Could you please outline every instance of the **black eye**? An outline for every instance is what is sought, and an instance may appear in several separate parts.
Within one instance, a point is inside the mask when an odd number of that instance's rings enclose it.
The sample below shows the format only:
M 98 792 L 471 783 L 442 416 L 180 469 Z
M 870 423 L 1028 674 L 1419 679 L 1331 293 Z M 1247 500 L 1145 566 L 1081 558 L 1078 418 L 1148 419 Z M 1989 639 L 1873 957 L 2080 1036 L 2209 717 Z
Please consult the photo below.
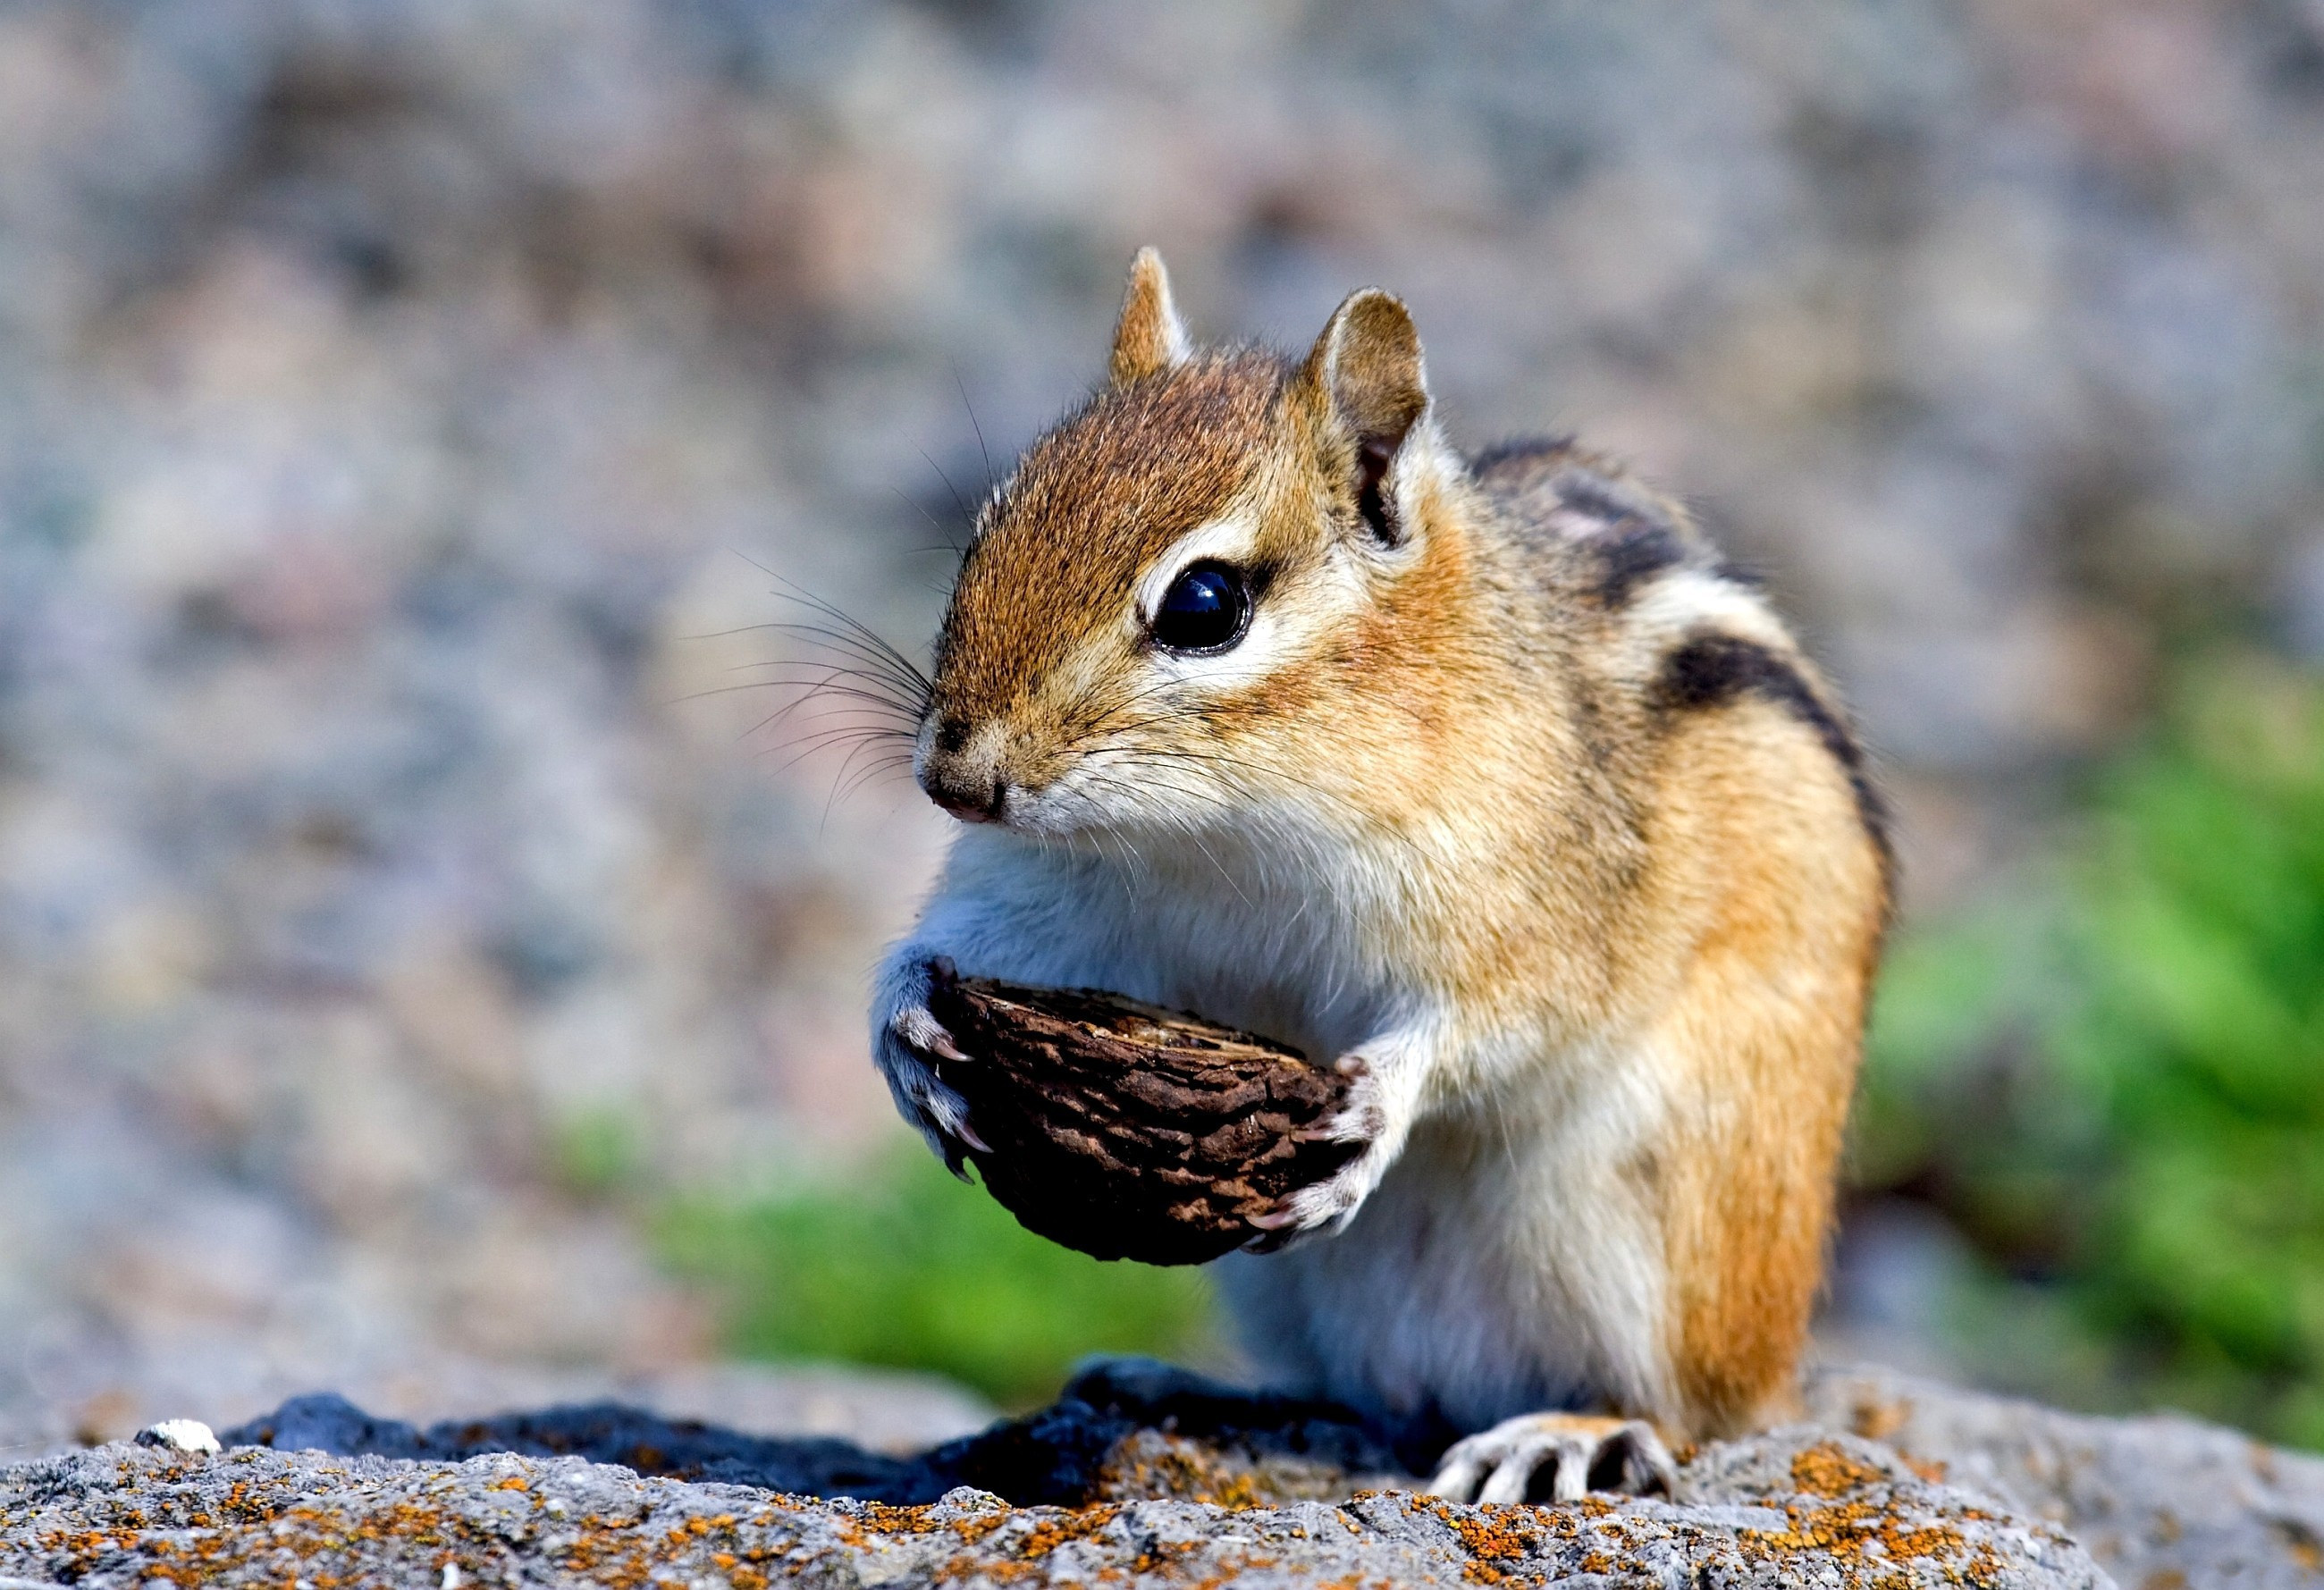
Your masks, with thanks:
M 1248 625 L 1252 602 L 1241 574 L 1229 566 L 1204 562 L 1186 569 L 1172 583 L 1155 613 L 1151 628 L 1155 641 L 1168 650 L 1183 653 L 1204 653 L 1227 650 L 1240 640 Z

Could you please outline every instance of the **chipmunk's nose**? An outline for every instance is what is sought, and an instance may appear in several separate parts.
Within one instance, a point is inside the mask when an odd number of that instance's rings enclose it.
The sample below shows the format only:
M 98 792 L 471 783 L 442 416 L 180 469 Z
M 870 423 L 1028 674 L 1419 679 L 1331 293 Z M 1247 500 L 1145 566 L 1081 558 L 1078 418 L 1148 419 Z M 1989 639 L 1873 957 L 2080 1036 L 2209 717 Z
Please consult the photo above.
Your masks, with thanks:
M 1002 817 L 1007 787 L 991 756 L 974 754 L 969 744 L 971 737 L 964 726 L 951 719 L 938 721 L 918 770 L 918 781 L 933 801 L 945 811 L 967 822 L 998 822 Z
M 920 780 L 925 790 L 938 805 L 954 816 L 969 822 L 1000 822 L 1005 802 L 1005 787 L 1000 779 L 989 773 L 973 773 L 932 762 L 923 772 Z

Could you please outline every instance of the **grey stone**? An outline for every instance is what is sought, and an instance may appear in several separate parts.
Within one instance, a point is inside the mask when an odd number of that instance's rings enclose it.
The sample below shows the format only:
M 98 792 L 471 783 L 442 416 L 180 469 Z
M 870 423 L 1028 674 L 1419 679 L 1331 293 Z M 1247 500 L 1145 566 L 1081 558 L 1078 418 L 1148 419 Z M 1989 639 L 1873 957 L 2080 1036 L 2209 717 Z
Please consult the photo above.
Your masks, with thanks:
M 738 1584 L 761 1572 L 838 1584 L 927 1583 L 936 1576 L 1172 1579 L 1235 1574 L 1288 1584 L 1349 1576 L 1419 1583 L 1536 1576 L 1567 1583 L 1935 1584 L 2303 1586 L 2324 1578 L 2324 1462 L 2172 1414 L 2116 1420 L 2069 1413 L 1875 1368 L 1821 1368 L 1807 1382 L 1808 1423 L 1691 1454 L 1676 1495 L 1541 1507 L 1456 1507 L 1415 1496 L 1426 1437 L 1367 1429 L 1330 1405 L 1248 1393 L 1156 1364 L 1116 1360 L 1084 1372 L 1055 1406 L 904 1458 L 871 1452 L 835 1438 L 761 1437 L 604 1402 L 417 1427 L 327 1396 L 304 1397 L 222 1437 L 234 1449 L 220 1457 L 120 1445 L 0 1470 L 0 1583 L 129 1583 L 186 1566 L 224 1583 L 259 1582 L 296 1558 L 302 1573 L 437 1584 L 447 1561 L 469 1582 L 619 1581 L 624 1573 L 691 1576 L 725 1553 Z M 214 1499 L 238 1481 L 258 1501 L 234 1512 Z
M 0 1585 L 142 1585 L 162 1574 L 228 1585 L 303 1578 L 439 1585 L 448 1563 L 466 1583 L 624 1583 L 798 1577 L 825 1585 L 927 1584 L 936 1579 L 1318 1582 L 1496 1583 L 1508 1577 L 1582 1585 L 1880 1585 L 2314 1586 L 2324 1576 L 2324 1459 L 2272 1449 L 2237 1433 L 2171 1415 L 2115 1420 L 2069 1413 L 1873 1368 L 1819 1369 L 1807 1383 L 1808 1423 L 1690 1454 L 1675 1495 L 1552 1506 L 1462 1507 L 1416 1496 L 1418 1448 L 1322 1404 L 1252 1395 L 1156 1365 L 1120 1361 L 1084 1373 L 1056 1406 L 902 1459 L 828 1438 L 759 1437 L 603 1402 L 420 1427 L 329 1397 L 302 1398 L 224 1437 L 222 1457 L 121 1444 L 0 1469 Z
M 1925 1481 L 1875 1444 L 1805 1428 L 1706 1450 L 1687 1471 L 1688 1500 L 1597 1499 L 1560 1506 L 1457 1506 L 1400 1490 L 1241 1508 L 1170 1499 L 1093 1502 L 1075 1508 L 1018 1507 L 969 1486 L 908 1508 L 850 1499 L 818 1500 L 733 1484 L 653 1478 L 582 1458 L 496 1455 L 452 1463 L 239 1448 L 216 1458 L 119 1444 L 0 1471 L 0 1573 L 97 1587 L 172 1581 L 226 1586 L 303 1581 L 440 1585 L 451 1566 L 458 1581 L 506 1585 L 765 1584 L 778 1577 L 831 1586 L 1039 1581 L 1299 1585 L 1342 1582 L 1466 1585 L 1518 1579 L 1582 1585 L 2106 1586 L 2108 1579 L 2061 1530 L 1997 1513 L 1985 1499 Z
M 141 1429 L 134 1438 L 137 1444 L 194 1452 L 216 1453 L 222 1449 L 220 1444 L 208 1426 L 198 1420 L 188 1419 L 171 1419 L 162 1420 Z
M 1683 1468 L 1676 1495 L 1537 1506 L 1462 1506 L 1416 1494 L 1430 1437 L 1368 1428 L 1330 1404 L 1250 1393 L 1151 1363 L 1123 1361 L 1085 1371 L 1055 1406 L 907 1458 L 882 1457 L 831 1439 L 770 1439 L 603 1403 L 421 1427 L 373 1416 L 337 1396 L 303 1397 L 224 1437 L 231 1450 L 218 1457 L 111 1446 L 0 1471 L 0 1572 L 96 1585 L 144 1584 L 160 1575 L 215 1584 L 307 1582 L 468 1583 L 766 1582 L 775 1576 L 853 1586 L 1037 1576 L 1046 1581 L 1469 1584 L 1525 1579 L 1589 1585 L 2105 1586 L 2107 1576 L 2056 1524 L 1934 1479 L 1877 1442 L 1808 1424 L 1698 1451 Z
M 2072 1414 L 1875 1368 L 1832 1368 L 1810 1377 L 1809 1411 L 1819 1422 L 1886 1442 L 1913 1461 L 1941 1466 L 1949 1484 L 1990 1495 L 2021 1514 L 2066 1528 L 2122 1584 L 2153 1590 L 2221 1584 L 2263 1590 L 2324 1585 L 2324 1458 L 2273 1448 L 2236 1431 L 2168 1414 L 2119 1419 Z

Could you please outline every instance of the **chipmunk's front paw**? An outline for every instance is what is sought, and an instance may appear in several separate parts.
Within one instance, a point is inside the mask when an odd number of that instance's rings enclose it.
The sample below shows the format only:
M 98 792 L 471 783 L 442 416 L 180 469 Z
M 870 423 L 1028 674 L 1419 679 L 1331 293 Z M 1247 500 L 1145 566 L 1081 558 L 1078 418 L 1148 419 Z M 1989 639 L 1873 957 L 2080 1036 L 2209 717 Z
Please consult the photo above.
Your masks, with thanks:
M 928 997 L 939 980 L 953 976 L 951 964 L 939 957 L 901 960 L 883 976 L 872 1033 L 873 1057 L 889 1086 L 898 1110 L 956 1175 L 965 1175 L 960 1167 L 965 1149 L 990 1152 L 971 1124 L 965 1099 L 936 1077 L 936 1061 L 966 1061 L 945 1027 L 928 1008 Z
M 1391 1112 L 1378 1074 L 1360 1054 L 1340 1060 L 1338 1068 L 1355 1078 L 1344 1104 L 1333 1117 L 1300 1135 L 1307 1140 L 1361 1144 L 1363 1150 L 1329 1178 L 1286 1196 L 1273 1210 L 1249 1218 L 1259 1234 L 1245 1245 L 1247 1251 L 1272 1253 L 1307 1235 L 1342 1229 L 1381 1180 L 1400 1145 L 1401 1135 L 1391 1131 Z
M 1640 1494 L 1658 1487 L 1667 1495 L 1676 1492 L 1676 1466 L 1662 1439 L 1646 1421 L 1559 1413 L 1545 1413 L 1513 1418 L 1459 1442 L 1447 1451 L 1428 1490 L 1433 1493 L 1460 1502 L 1513 1503 L 1530 1500 L 1572 1501 L 1595 1489 Z

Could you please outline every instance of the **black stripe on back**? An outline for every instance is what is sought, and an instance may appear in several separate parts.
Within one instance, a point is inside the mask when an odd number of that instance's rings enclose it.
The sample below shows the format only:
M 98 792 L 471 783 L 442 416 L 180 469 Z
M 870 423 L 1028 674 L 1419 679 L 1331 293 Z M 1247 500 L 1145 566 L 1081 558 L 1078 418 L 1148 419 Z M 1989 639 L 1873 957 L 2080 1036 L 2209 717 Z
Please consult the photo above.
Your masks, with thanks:
M 1762 644 L 1729 635 L 1705 632 L 1694 634 L 1666 657 L 1654 689 L 1655 704 L 1668 710 L 1695 711 L 1717 708 L 1750 694 L 1776 704 L 1814 731 L 1824 748 L 1847 775 L 1861 823 L 1878 852 L 1885 881 L 1893 887 L 1895 862 L 1887 804 L 1872 780 L 1862 751 L 1850 731 L 1786 657 Z
M 1489 446 L 1476 453 L 1469 461 L 1471 474 L 1480 478 L 1501 471 L 1511 465 L 1555 456 L 1570 450 L 1578 439 L 1574 433 L 1568 432 L 1553 435 L 1512 438 Z
M 1612 530 L 1582 544 L 1598 556 L 1602 568 L 1593 593 L 1601 606 L 1610 609 L 1626 607 L 1639 584 L 1665 570 L 1687 561 L 1689 547 L 1670 528 L 1632 516 L 1618 522 Z

